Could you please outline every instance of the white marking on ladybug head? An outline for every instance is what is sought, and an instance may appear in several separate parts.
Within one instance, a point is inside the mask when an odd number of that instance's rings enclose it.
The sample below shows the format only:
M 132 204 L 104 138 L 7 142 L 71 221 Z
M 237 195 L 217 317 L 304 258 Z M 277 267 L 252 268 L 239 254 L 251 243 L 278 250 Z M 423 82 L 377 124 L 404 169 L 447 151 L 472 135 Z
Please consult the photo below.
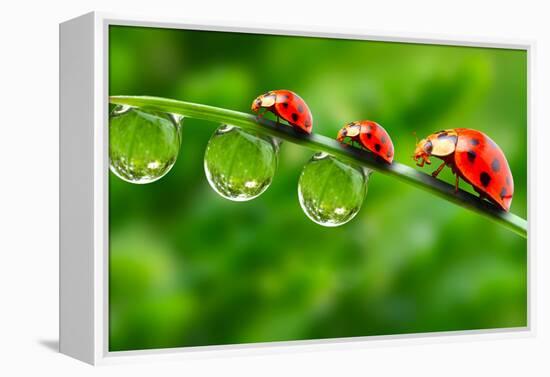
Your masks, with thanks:
M 457 135 L 452 133 L 445 132 L 443 133 L 435 134 L 430 136 L 429 139 L 432 145 L 431 155 L 438 156 L 438 157 L 447 156 L 453 153 L 456 149 Z
M 361 128 L 359 125 L 354 125 L 347 127 L 347 136 L 350 137 L 355 137 L 359 135 Z
M 276 96 L 274 95 L 268 95 L 261 98 L 261 107 L 265 107 L 267 108 L 272 106 L 275 104 Z

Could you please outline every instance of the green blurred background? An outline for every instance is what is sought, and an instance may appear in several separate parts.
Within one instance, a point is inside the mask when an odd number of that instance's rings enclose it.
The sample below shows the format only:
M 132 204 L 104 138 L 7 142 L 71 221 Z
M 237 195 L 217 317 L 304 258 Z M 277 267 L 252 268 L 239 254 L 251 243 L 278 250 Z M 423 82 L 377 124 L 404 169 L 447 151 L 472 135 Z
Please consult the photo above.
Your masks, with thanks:
M 278 169 L 270 189 L 253 201 L 238 204 L 221 198 L 209 187 L 202 168 L 206 144 L 218 125 L 202 121 L 185 119 L 180 153 L 174 168 L 163 179 L 148 185 L 132 185 L 110 174 L 110 300 L 110 326 L 109 347 L 111 351 L 172 347 L 261 342 L 527 326 L 527 241 L 481 216 L 376 172 L 370 179 L 368 195 L 357 218 L 339 228 L 324 228 L 308 220 L 298 204 L 297 183 L 302 168 L 313 152 L 287 142 L 281 146 Z M 511 212 L 527 217 L 526 51 L 513 50 L 259 35 L 110 26 L 110 94 L 162 96 L 248 112 L 255 96 L 272 89 L 290 89 L 302 95 L 314 115 L 314 131 L 332 137 L 345 122 L 367 118 L 381 123 L 393 138 L 397 161 L 414 166 L 411 156 L 415 145 L 414 130 L 420 137 L 444 128 L 469 127 L 485 132 L 502 147 L 510 164 L 516 184 Z M 439 177 L 453 183 L 449 168 Z

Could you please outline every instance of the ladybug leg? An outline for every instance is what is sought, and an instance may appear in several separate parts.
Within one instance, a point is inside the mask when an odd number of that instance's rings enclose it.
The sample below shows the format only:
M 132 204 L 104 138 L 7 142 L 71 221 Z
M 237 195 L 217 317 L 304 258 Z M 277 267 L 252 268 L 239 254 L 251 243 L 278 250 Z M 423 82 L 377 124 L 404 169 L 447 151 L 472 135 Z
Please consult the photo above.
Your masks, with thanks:
M 456 173 L 455 189 L 455 194 L 458 193 L 459 189 L 459 175 L 457 174 Z
M 432 173 L 432 177 L 435 178 L 438 176 L 438 175 L 446 165 L 446 162 L 444 162 Z
M 258 120 L 263 118 L 263 117 L 267 111 L 267 109 L 263 108 L 257 113 L 257 118 Z M 261 111 L 263 110 L 263 112 L 259 112 Z

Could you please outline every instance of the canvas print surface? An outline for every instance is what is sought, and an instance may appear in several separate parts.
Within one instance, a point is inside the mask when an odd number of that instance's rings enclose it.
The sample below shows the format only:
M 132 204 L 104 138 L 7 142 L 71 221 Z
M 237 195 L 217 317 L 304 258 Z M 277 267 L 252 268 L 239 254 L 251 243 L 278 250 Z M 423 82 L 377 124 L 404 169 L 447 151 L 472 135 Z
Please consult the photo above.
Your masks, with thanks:
M 109 131 L 109 351 L 357 337 L 379 335 L 525 327 L 527 323 L 527 54 L 524 50 L 486 48 L 118 26 L 109 27 L 109 93 L 111 97 Z

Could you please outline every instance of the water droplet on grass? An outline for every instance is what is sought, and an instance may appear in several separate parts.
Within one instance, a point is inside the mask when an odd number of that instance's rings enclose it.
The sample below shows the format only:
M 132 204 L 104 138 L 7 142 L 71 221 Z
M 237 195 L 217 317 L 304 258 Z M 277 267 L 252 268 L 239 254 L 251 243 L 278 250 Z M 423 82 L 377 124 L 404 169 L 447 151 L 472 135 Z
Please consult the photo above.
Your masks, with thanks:
M 230 125 L 223 125 L 214 133 L 209 142 L 206 149 L 204 161 L 205 174 L 210 185 L 218 194 L 227 199 L 234 201 L 246 201 L 254 199 L 266 191 L 273 179 L 278 164 L 278 150 L 277 143 L 271 137 L 251 133 Z
M 342 225 L 353 219 L 359 211 L 367 192 L 368 172 L 359 167 L 344 163 L 325 153 L 317 153 L 304 167 L 299 180 L 298 188 L 299 202 L 304 212 L 311 220 L 320 225 L 328 227 L 334 227 Z
M 123 106 L 117 106 L 110 115 L 109 140 L 110 170 L 117 176 L 127 182 L 137 184 L 144 184 L 153 182 L 161 178 L 168 173 L 175 163 L 179 152 L 181 141 L 181 134 L 180 129 L 184 118 L 176 115 Z

